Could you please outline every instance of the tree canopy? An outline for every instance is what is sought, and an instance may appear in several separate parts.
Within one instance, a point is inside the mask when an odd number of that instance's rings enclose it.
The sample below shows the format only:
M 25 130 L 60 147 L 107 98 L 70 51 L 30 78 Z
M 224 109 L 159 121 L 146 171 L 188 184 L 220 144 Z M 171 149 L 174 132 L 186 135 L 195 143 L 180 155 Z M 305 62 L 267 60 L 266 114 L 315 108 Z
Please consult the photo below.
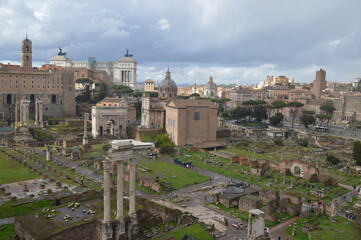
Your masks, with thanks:
M 85 84 L 91 84 L 94 82 L 92 81 L 88 78 L 78 78 L 77 80 L 76 78 L 76 83 Z
M 246 101 L 242 102 L 242 105 L 247 106 L 252 106 L 265 104 L 267 103 L 263 100 L 248 100 L 250 101 Z
M 313 111 L 303 111 L 303 112 L 300 118 L 301 123 L 304 125 L 307 130 L 308 130 L 309 126 L 310 125 L 311 125 L 315 124 L 316 120 L 314 116 L 315 112 Z
M 252 117 L 258 122 L 262 122 L 260 121 L 264 120 L 268 119 L 267 110 L 265 107 L 261 105 L 258 105 L 254 107 L 253 110 Z
M 247 117 L 252 115 L 252 110 L 247 108 L 237 107 L 230 112 L 230 117 L 233 119 L 235 119 L 239 121 L 239 120 L 244 119 Z
M 284 118 L 283 114 L 281 113 L 276 113 L 275 115 L 269 118 L 269 120 L 271 124 L 271 125 L 276 126 L 277 126 L 281 123 Z

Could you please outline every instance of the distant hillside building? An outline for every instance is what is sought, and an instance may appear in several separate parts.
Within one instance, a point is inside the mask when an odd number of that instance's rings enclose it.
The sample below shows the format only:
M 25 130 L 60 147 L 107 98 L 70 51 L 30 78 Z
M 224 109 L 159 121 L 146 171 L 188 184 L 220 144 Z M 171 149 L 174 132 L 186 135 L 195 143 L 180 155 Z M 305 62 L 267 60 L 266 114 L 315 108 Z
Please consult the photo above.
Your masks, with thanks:
M 13 119 L 20 114 L 15 114 L 15 109 L 20 109 L 15 105 L 19 105 L 20 100 L 24 98 L 30 100 L 30 118 L 35 120 L 35 103 L 37 99 L 41 100 L 44 108 L 43 113 L 45 117 L 54 117 L 75 116 L 75 90 L 73 78 L 74 73 L 58 66 L 46 65 L 40 68 L 34 68 L 32 65 L 32 42 L 26 37 L 21 43 L 21 65 L 0 64 L 0 118 L 4 117 Z
M 115 84 L 120 85 L 125 85 L 130 87 L 134 89 L 137 82 L 137 61 L 133 59 L 133 55 L 127 51 L 123 58 L 121 58 L 117 61 L 103 62 L 97 62 L 94 57 L 89 57 L 87 61 L 73 61 L 67 57 L 65 52 L 64 54 L 61 49 L 57 56 L 50 58 L 50 63 L 56 66 L 60 66 L 66 68 L 84 68 L 90 70 L 102 70 L 106 71 L 109 76 L 110 80 Z
M 217 106 L 212 101 L 208 100 L 186 99 L 171 99 L 166 105 L 165 109 L 166 113 L 166 130 L 169 136 L 176 145 L 180 145 L 193 144 L 216 140 L 216 132 L 218 124 L 217 115 Z

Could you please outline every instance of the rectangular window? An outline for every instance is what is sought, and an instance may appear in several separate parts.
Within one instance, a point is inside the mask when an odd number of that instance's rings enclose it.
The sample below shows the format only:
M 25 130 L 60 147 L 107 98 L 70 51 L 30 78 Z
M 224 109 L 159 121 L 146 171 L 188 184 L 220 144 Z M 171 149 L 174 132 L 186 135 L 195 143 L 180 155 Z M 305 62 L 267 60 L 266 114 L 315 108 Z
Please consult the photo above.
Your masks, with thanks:
M 200 120 L 200 113 L 198 112 L 194 112 L 194 120 Z

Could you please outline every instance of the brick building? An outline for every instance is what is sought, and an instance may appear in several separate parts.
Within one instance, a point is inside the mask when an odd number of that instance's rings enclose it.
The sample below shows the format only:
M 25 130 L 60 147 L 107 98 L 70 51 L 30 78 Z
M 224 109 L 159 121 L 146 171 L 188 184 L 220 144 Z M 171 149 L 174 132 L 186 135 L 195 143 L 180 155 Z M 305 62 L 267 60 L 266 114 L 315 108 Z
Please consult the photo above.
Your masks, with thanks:
M 21 65 L 0 64 L 0 118 L 4 117 L 14 119 L 15 115 L 16 104 L 19 104 L 20 100 L 24 97 L 30 101 L 30 118 L 35 119 L 35 103 L 36 99 L 42 100 L 44 108 L 43 112 L 45 117 L 52 117 L 75 116 L 75 91 L 73 77 L 73 72 L 69 71 L 57 66 L 45 65 L 39 69 L 32 66 L 32 42 L 26 37 L 21 43 Z
M 192 144 L 216 140 L 216 132 L 218 123 L 217 118 L 217 106 L 212 101 L 208 100 L 186 99 L 173 99 L 168 103 L 167 103 L 165 108 L 166 112 L 166 130 L 169 136 L 176 145 L 181 145 Z

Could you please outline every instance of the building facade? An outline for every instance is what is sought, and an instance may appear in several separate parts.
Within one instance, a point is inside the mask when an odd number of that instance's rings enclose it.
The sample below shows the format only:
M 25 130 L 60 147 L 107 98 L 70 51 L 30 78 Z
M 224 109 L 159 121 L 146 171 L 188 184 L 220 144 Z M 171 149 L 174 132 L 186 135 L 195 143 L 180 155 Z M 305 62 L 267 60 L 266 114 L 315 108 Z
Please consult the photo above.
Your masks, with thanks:
M 155 90 L 155 83 L 152 79 L 148 79 L 145 81 L 144 90 L 146 92 L 155 92 L 158 90 Z
M 165 78 L 161 82 L 158 88 L 158 98 L 154 97 L 150 97 L 149 94 L 143 94 L 142 98 L 141 121 L 141 126 L 144 128 L 162 128 L 165 124 L 165 107 L 166 103 L 172 99 L 176 98 L 177 92 L 177 86 L 175 82 L 171 77 L 170 72 L 168 68 Z
M 60 67 L 45 65 L 40 68 L 36 68 L 32 67 L 32 42 L 26 37 L 21 43 L 21 65 L 0 64 L 0 118 L 3 117 L 14 119 L 17 114 L 15 112 L 18 108 L 15 106 L 20 104 L 20 100 L 24 98 L 30 100 L 30 118 L 35 120 L 35 103 L 37 99 L 42 101 L 44 109 L 43 110 L 44 117 L 54 117 L 75 116 L 75 91 L 73 77 L 73 72 L 67 70 Z
M 51 58 L 50 61 L 51 65 L 60 66 L 64 68 L 84 68 L 90 70 L 102 70 L 106 71 L 109 77 L 113 84 L 120 85 L 125 85 L 130 87 L 134 89 L 137 82 L 137 62 L 131 53 L 130 55 L 127 49 L 126 53 L 122 59 L 121 57 L 118 61 L 102 62 L 97 62 L 95 58 L 93 57 L 88 58 L 88 61 L 73 61 L 67 57 L 66 58 L 66 53 L 62 53 L 61 49 L 57 56 Z
M 217 115 L 217 106 L 212 101 L 208 100 L 186 99 L 173 99 L 168 103 L 167 103 L 165 108 L 166 114 L 166 122 L 165 124 L 166 130 L 169 136 L 176 145 L 182 145 L 193 144 L 216 140 L 216 132 L 218 124 Z

